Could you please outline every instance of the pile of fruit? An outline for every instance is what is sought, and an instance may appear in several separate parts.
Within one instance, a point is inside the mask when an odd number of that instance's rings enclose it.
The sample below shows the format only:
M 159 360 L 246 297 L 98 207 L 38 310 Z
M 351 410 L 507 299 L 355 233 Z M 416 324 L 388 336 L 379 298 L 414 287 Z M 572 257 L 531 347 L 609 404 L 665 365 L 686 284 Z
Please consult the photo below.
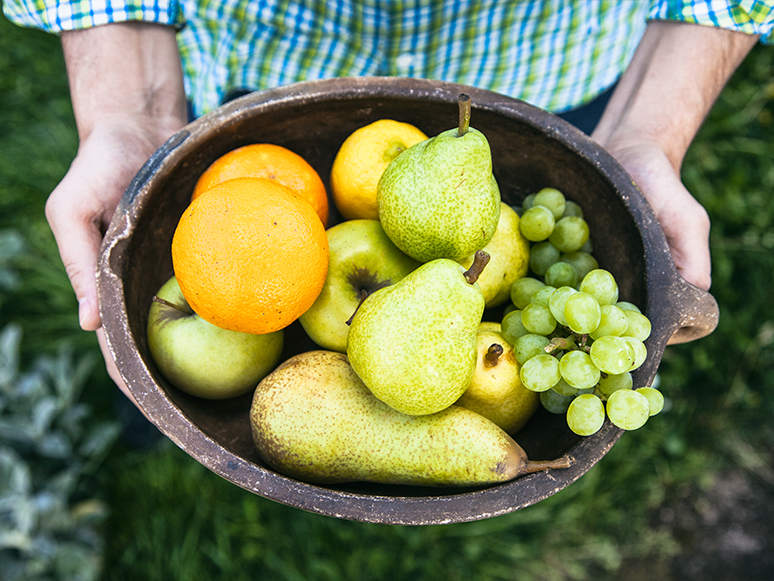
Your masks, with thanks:
M 202 174 L 176 229 L 172 245 L 174 275 L 153 298 L 148 325 L 148 346 L 158 370 L 176 387 L 198 397 L 216 399 L 253 393 L 250 416 L 254 442 L 262 458 L 278 472 L 313 483 L 358 481 L 436 485 L 482 485 L 510 480 L 528 472 L 569 467 L 572 459 L 530 460 L 513 438 L 541 405 L 551 413 L 566 413 L 569 428 L 581 436 L 598 432 L 606 417 L 621 429 L 637 429 L 664 404 L 660 392 L 651 388 L 633 389 L 631 372 L 644 362 L 650 323 L 634 304 L 619 301 L 617 281 L 594 260 L 582 208 L 551 187 L 526 197 L 520 209 L 503 203 L 493 174 L 490 146 L 485 136 L 470 125 L 470 100 L 461 94 L 459 126 L 429 138 L 413 125 L 383 119 L 354 131 L 341 146 L 331 170 L 331 198 L 345 220 L 327 229 L 328 197 L 318 174 L 298 155 L 274 144 L 245 145 L 224 155 Z M 281 361 L 285 329 L 296 320 L 320 349 Z

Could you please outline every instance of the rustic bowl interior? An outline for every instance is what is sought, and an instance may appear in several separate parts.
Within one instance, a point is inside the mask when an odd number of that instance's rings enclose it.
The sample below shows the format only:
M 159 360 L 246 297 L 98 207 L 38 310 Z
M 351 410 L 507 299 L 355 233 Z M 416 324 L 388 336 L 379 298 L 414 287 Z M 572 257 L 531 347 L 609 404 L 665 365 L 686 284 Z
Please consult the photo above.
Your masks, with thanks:
M 389 118 L 412 123 L 432 136 L 457 124 L 457 94 L 464 89 L 473 99 L 472 126 L 485 133 L 491 145 L 495 173 L 505 201 L 518 206 L 526 195 L 546 186 L 556 187 L 582 206 L 591 229 L 596 258 L 619 280 L 621 298 L 647 308 L 656 328 L 666 314 L 655 312 L 652 306 L 670 302 L 657 296 L 666 286 L 652 268 L 669 259 L 665 242 L 639 192 L 615 161 L 579 131 L 550 114 L 493 93 L 447 84 L 395 79 L 322 81 L 244 97 L 197 121 L 169 141 L 147 164 L 125 195 L 106 241 L 105 257 L 100 267 L 101 299 L 109 343 L 129 387 L 153 422 L 192 456 L 226 478 L 253 492 L 300 508 L 357 520 L 412 524 L 471 520 L 515 510 L 543 499 L 581 476 L 610 449 L 621 433 L 608 424 L 595 436 L 582 439 L 568 431 L 564 418 L 540 410 L 516 438 L 532 459 L 550 459 L 570 453 L 576 460 L 572 469 L 532 475 L 506 484 L 479 490 L 470 490 L 385 486 L 361 483 L 337 487 L 317 487 L 294 481 L 267 469 L 252 444 L 248 418 L 250 395 L 227 401 L 208 401 L 189 396 L 169 385 L 155 367 L 149 354 L 145 333 L 151 298 L 172 273 L 170 246 L 177 221 L 187 205 L 196 179 L 211 162 L 234 147 L 256 142 L 269 142 L 287 147 L 307 159 L 327 184 L 337 148 L 352 131 L 377 119 Z M 651 382 L 672 328 L 649 339 L 650 360 L 634 377 L 638 385 Z M 316 348 L 296 322 L 287 330 L 285 356 Z M 341 220 L 331 203 L 331 225 Z M 655 269 L 670 273 L 672 266 Z

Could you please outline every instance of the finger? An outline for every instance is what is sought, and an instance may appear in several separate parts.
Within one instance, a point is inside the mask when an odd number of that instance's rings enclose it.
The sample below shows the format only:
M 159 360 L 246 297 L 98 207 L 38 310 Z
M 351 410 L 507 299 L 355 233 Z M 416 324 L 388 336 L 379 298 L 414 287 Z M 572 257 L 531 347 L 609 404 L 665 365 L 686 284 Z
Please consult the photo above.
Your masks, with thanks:
M 710 222 L 705 210 L 691 197 L 675 198 L 674 206 L 660 216 L 676 267 L 681 276 L 690 283 L 705 290 L 709 289 L 711 285 L 711 260 L 709 242 Z
M 46 206 L 46 216 L 56 240 L 64 267 L 79 304 L 79 322 L 82 329 L 93 332 L 101 326 L 96 287 L 96 267 L 102 236 L 97 219 L 75 213 L 64 203 L 74 199 L 70 194 L 69 182 L 63 181 L 50 196 Z

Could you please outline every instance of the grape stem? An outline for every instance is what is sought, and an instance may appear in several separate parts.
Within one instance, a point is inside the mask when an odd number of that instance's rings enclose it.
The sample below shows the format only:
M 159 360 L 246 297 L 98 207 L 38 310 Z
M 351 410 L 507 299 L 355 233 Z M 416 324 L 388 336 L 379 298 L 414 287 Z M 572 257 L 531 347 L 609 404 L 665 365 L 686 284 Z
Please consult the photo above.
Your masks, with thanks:
M 575 342 L 570 339 L 562 337 L 554 337 L 548 345 L 544 349 L 549 355 L 557 351 L 565 351 L 573 349 L 575 346 Z

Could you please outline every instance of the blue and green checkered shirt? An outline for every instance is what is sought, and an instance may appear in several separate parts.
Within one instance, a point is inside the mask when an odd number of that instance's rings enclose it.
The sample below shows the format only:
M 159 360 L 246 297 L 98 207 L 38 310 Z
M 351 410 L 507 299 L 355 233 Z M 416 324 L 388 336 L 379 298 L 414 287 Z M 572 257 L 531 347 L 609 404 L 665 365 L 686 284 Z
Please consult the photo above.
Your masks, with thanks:
M 15 23 L 55 32 L 125 21 L 150 21 L 176 27 L 188 95 L 197 115 L 217 107 L 231 90 L 268 88 L 306 79 L 367 75 L 420 77 L 463 83 L 510 95 L 557 113 L 585 104 L 614 83 L 629 62 L 649 19 L 667 19 L 722 27 L 762 36 L 765 43 L 774 41 L 774 0 L 707 1 L 505 0 L 4 0 L 4 14 Z

